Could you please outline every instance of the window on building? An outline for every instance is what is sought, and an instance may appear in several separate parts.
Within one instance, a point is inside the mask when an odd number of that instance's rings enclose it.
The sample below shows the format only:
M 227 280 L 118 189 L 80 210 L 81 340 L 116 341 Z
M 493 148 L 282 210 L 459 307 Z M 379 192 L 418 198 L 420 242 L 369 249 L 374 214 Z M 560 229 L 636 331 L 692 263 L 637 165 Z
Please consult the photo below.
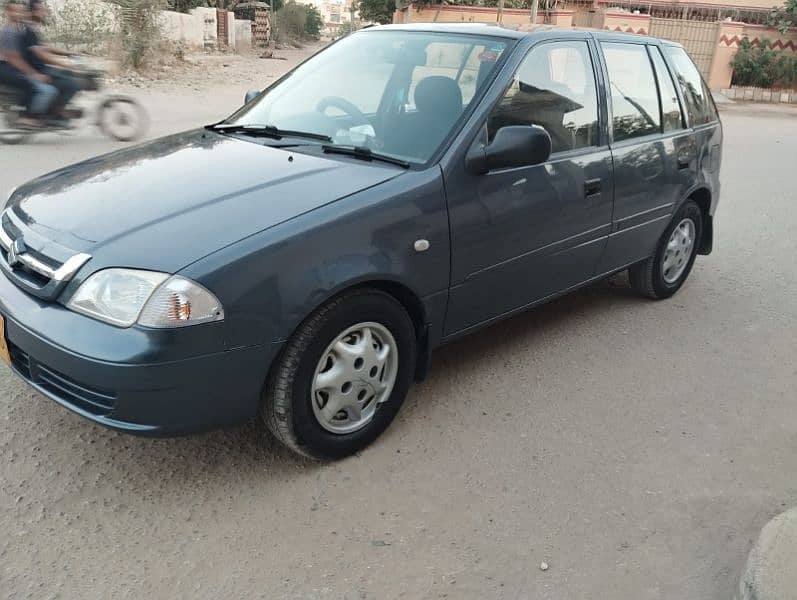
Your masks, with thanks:
M 658 47 L 651 46 L 649 49 L 658 83 L 661 100 L 663 129 L 664 132 L 679 130 L 684 128 L 683 119 L 674 83 Z
M 614 43 L 602 43 L 601 47 L 607 64 L 611 104 L 613 139 L 619 141 L 660 132 L 660 118 L 658 92 L 646 46 L 638 44 Z
M 598 104 L 593 66 L 587 43 L 581 41 L 545 43 L 532 49 L 521 64 L 510 87 L 488 120 L 488 132 L 490 140 L 501 127 L 516 125 L 537 125 L 547 129 L 552 141 L 552 153 L 598 145 Z
M 691 126 L 717 121 L 718 117 L 713 99 L 698 70 L 683 48 L 674 46 L 666 46 L 665 49 L 675 68 L 677 79 L 683 94 Z

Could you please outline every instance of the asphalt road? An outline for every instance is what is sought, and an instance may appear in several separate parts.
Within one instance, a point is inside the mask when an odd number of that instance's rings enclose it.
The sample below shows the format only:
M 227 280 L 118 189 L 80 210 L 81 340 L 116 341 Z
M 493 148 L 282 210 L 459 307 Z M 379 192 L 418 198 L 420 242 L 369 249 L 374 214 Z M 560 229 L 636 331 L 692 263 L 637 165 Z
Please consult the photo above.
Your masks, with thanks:
M 429 380 L 413 389 L 398 419 L 382 438 L 363 454 L 329 466 L 305 462 L 280 449 L 257 425 L 183 439 L 150 441 L 109 432 L 61 409 L 0 368 L 0 598 L 243 598 L 364 599 L 421 598 L 729 600 L 752 540 L 766 520 L 797 502 L 797 208 L 794 191 L 797 121 L 793 114 L 735 109 L 724 113 L 726 140 L 722 198 L 717 218 L 715 253 L 699 259 L 688 282 L 675 298 L 660 303 L 638 298 L 621 282 L 598 285 L 498 325 L 437 352 Z M 43 136 L 27 147 L 0 147 L 0 196 L 18 183 L 56 167 L 117 147 L 89 131 L 67 138 Z M 191 97 L 152 93 L 144 97 L 154 114 L 153 136 L 207 122 L 233 110 L 244 89 L 218 90 Z

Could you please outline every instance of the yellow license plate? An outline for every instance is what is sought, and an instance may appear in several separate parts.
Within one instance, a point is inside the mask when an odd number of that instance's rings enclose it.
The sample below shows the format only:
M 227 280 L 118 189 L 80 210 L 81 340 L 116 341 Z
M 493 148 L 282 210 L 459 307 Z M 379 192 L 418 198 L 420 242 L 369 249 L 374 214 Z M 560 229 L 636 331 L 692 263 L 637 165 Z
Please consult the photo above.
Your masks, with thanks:
M 9 365 L 11 365 L 11 359 L 8 348 L 5 335 L 5 323 L 4 319 L 0 314 L 0 358 Z

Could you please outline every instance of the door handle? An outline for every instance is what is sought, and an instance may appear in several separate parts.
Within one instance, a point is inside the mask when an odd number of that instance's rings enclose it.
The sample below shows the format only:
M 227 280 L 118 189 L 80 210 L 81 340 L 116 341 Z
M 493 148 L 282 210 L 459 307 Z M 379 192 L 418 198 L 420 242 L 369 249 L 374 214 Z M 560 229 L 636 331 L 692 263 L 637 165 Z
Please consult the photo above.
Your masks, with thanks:
M 601 179 L 597 178 L 597 179 L 586 180 L 584 184 L 584 194 L 585 198 L 587 198 L 601 193 Z
M 679 170 L 683 170 L 689 168 L 691 163 L 691 158 L 689 157 L 679 157 L 677 161 L 677 167 Z

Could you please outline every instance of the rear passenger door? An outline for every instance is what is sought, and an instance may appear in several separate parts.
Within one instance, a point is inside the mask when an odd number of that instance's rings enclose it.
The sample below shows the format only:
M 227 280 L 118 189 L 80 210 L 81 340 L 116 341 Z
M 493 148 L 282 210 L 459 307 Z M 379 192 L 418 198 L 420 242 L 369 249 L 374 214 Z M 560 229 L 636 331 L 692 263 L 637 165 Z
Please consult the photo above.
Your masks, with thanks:
M 663 45 L 662 50 L 669 62 L 680 92 L 688 123 L 693 135 L 695 147 L 697 184 L 706 187 L 714 193 L 716 202 L 716 194 L 719 190 L 719 172 L 721 160 L 722 129 L 716 107 L 710 91 L 695 65 L 681 46 Z
M 609 99 L 611 148 L 614 164 L 614 209 L 611 233 L 599 268 L 599 272 L 609 272 L 631 264 L 651 255 L 677 204 L 685 195 L 695 180 L 696 154 L 694 135 L 686 126 L 675 85 L 658 46 L 634 41 L 618 41 L 601 39 L 600 45 Z

